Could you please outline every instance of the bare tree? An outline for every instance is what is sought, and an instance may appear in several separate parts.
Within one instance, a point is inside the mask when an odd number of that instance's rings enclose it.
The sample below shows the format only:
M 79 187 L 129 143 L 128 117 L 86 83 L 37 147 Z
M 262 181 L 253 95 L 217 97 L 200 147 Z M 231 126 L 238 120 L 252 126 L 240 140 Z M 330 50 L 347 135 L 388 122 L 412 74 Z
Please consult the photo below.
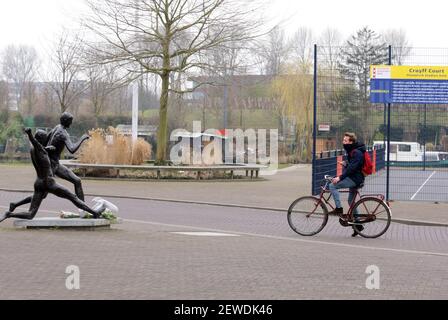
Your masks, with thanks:
M 93 108 L 93 112 L 96 118 L 102 114 L 105 108 L 106 104 L 111 101 L 110 96 L 114 91 L 123 87 L 124 85 L 122 81 L 118 76 L 119 72 L 116 72 L 116 68 L 112 65 L 90 65 L 86 67 L 86 72 L 88 83 L 88 89 L 90 100 L 92 104 Z
M 287 44 L 284 30 L 277 25 L 268 35 L 264 41 L 262 39 L 256 49 L 256 54 L 259 58 L 263 70 L 263 74 L 271 75 L 275 76 L 280 74 L 282 63 L 286 60 L 289 48 Z
M 222 79 L 227 79 L 237 74 L 241 74 L 245 72 L 248 66 L 247 59 L 247 51 L 243 44 L 235 41 L 227 44 L 226 46 L 210 49 L 204 57 L 203 61 L 207 64 L 207 68 L 203 68 L 202 73 L 206 75 L 215 76 L 221 79 L 215 84 L 220 85 L 229 82 Z
M 179 93 L 192 90 L 179 90 L 170 85 L 171 73 L 178 73 L 184 74 L 209 66 L 202 59 L 205 52 L 219 46 L 224 46 L 228 43 L 236 41 L 249 40 L 259 34 L 258 30 L 262 23 L 256 8 L 260 1 L 228 0 L 87 0 L 91 10 L 91 16 L 86 18 L 85 23 L 88 28 L 105 41 L 108 47 L 100 46 L 98 53 L 103 63 L 118 62 L 137 77 L 142 74 L 149 73 L 158 75 L 161 80 L 159 119 L 158 142 L 156 161 L 162 163 L 166 161 L 168 133 L 168 109 L 170 92 Z M 188 40 L 185 44 L 178 40 L 182 38 L 188 33 Z
M 52 87 L 49 83 L 45 83 L 40 91 L 39 99 L 40 101 L 41 106 L 40 111 L 44 113 L 53 113 L 51 114 L 58 113 L 60 110 L 59 101 L 55 92 Z
M 311 29 L 304 27 L 300 27 L 294 34 L 289 41 L 291 50 L 291 57 L 293 60 L 293 65 L 298 66 L 300 70 L 297 71 L 300 73 L 309 73 L 313 64 L 313 45 L 314 39 L 313 34 Z
M 232 124 L 232 116 L 237 110 L 239 113 L 239 126 L 243 128 L 243 120 L 244 104 L 238 102 L 238 91 L 237 87 L 243 85 L 236 80 L 236 76 L 246 74 L 248 69 L 250 69 L 252 65 L 256 63 L 255 60 L 251 60 L 251 55 L 254 50 L 253 46 L 249 46 L 245 43 L 237 41 L 233 41 L 225 46 L 214 48 L 208 51 L 205 60 L 209 68 L 202 70 L 203 79 L 202 83 L 209 84 L 204 92 L 203 117 L 205 121 L 206 109 L 207 106 L 207 111 L 212 111 L 218 118 L 222 117 L 222 128 L 229 128 Z
M 273 79 L 281 74 L 285 69 L 290 49 L 290 44 L 287 43 L 284 30 L 277 25 L 268 35 L 259 41 L 259 44 L 256 48 L 255 54 L 258 59 L 261 66 L 261 73 L 267 75 L 272 76 Z M 275 110 L 279 120 L 279 131 L 282 137 L 286 135 L 286 129 L 288 120 L 288 116 L 285 111 L 285 108 L 280 107 L 280 102 Z
M 383 42 L 387 44 L 392 46 L 392 53 L 393 63 L 397 65 L 403 65 L 406 59 L 409 55 L 411 51 L 411 45 L 407 37 L 405 30 L 401 29 L 388 29 L 382 36 Z
M 322 61 L 327 73 L 330 72 L 332 75 L 336 71 L 339 65 L 341 57 L 340 52 L 340 47 L 342 43 L 342 37 L 340 32 L 336 29 L 330 28 L 326 28 L 322 33 L 319 40 L 319 48 L 321 51 L 320 56 L 323 57 L 324 61 Z
M 34 81 L 35 81 L 39 64 L 37 52 L 34 47 L 23 45 L 15 46 L 17 45 L 10 45 L 3 51 L 2 67 L 3 73 L 7 82 L 13 87 L 9 90 L 14 93 L 17 106 L 20 111 L 24 111 L 29 114 L 31 113 L 32 106 L 34 95 Z M 26 110 L 21 110 L 25 108 L 25 104 L 27 106 Z
M 82 57 L 85 51 L 84 48 L 83 41 L 79 35 L 71 36 L 68 31 L 63 31 L 50 53 L 51 66 L 50 69 L 50 85 L 56 94 L 59 102 L 61 112 L 64 112 L 71 108 L 78 99 L 87 89 L 87 81 L 80 79 L 83 69 Z

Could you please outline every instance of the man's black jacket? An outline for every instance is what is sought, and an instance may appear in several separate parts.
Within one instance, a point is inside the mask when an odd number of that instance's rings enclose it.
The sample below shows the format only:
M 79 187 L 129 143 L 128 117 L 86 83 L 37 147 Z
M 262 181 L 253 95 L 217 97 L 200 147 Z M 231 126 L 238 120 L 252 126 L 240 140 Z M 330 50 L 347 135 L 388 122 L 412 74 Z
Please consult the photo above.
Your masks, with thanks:
M 365 178 L 362 172 L 362 168 L 364 164 L 364 153 L 366 152 L 366 148 L 364 144 L 355 143 L 353 144 L 344 145 L 344 148 L 347 153 L 347 165 L 340 178 L 341 181 L 345 179 L 345 178 L 349 178 L 356 183 L 357 187 L 358 186 L 365 182 Z

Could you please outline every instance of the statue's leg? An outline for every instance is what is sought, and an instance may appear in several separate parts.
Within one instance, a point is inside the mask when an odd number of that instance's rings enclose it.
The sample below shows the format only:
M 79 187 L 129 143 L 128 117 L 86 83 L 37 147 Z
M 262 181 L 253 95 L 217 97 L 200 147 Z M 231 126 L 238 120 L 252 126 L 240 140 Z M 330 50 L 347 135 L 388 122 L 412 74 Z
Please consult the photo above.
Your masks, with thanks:
M 60 178 L 68 181 L 74 184 L 75 190 L 75 192 L 77 196 L 80 200 L 84 201 L 84 195 L 82 187 L 81 179 L 77 176 L 69 169 L 62 165 L 60 163 L 56 170 L 55 175 Z
M 68 189 L 63 186 L 58 184 L 55 181 L 50 187 L 49 192 L 61 198 L 67 199 L 68 200 L 72 202 L 78 208 L 90 213 L 97 219 L 100 215 L 105 209 L 105 207 L 100 208 L 96 211 L 87 206 L 87 205 L 74 194 L 68 190 Z
M 21 206 L 32 202 L 33 195 L 28 197 L 20 201 L 16 202 L 11 202 L 9 208 L 9 212 L 14 212 L 16 208 Z
M 43 200 L 47 196 L 47 192 L 38 191 L 33 194 L 29 212 L 24 212 L 16 213 L 8 212 L 6 218 L 14 218 L 21 219 L 30 220 L 34 219 Z

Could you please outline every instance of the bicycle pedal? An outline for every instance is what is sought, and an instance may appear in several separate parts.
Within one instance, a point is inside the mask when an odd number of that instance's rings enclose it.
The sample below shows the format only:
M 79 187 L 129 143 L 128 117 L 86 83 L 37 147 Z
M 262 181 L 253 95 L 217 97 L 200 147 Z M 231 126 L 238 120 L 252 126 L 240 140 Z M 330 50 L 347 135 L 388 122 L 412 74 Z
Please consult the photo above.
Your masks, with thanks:
M 340 218 L 339 221 L 340 225 L 342 225 L 344 227 L 348 227 L 350 226 L 348 222 Z

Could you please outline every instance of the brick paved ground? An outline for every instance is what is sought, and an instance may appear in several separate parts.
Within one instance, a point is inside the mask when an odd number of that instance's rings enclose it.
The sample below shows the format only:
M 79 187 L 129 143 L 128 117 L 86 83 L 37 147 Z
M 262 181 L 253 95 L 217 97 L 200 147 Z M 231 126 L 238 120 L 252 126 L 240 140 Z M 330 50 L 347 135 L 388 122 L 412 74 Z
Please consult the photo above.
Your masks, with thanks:
M 11 220 L 0 225 L 0 268 L 6 272 L 0 273 L 0 299 L 225 299 L 431 299 L 448 299 L 446 267 L 448 260 L 448 228 L 411 226 L 394 224 L 385 236 L 378 240 L 351 239 L 349 230 L 341 228 L 333 218 L 322 234 L 312 238 L 301 238 L 288 228 L 284 214 L 266 211 L 196 205 L 174 204 L 151 201 L 134 201 L 122 199 L 115 202 L 122 208 L 121 216 L 126 219 L 124 224 L 116 225 L 109 231 L 84 232 L 64 231 L 26 231 L 13 229 Z M 69 291 L 65 287 L 67 265 L 78 265 L 81 271 L 81 291 Z M 366 290 L 366 267 L 373 264 L 380 268 L 381 290 Z M 170 232 L 203 230 L 229 232 L 240 236 L 219 238 L 185 236 Z M 56 214 L 55 207 L 72 209 L 71 205 L 50 197 L 44 205 L 40 216 Z M 1 202 L 22 195 L 14 193 L 1 193 Z
M 351 230 L 341 227 L 333 217 L 320 235 L 310 238 L 300 237 L 288 227 L 285 212 L 268 211 L 193 204 L 111 198 L 120 208 L 125 222 L 109 231 L 82 232 L 68 231 L 27 231 L 13 229 L 11 220 L 0 224 L 0 299 L 298 299 L 447 299 L 448 228 L 394 224 L 382 238 L 371 240 L 350 237 Z M 183 200 L 226 202 L 273 207 L 286 207 L 287 200 L 307 191 L 306 183 L 292 184 L 307 175 L 305 168 L 296 168 L 282 173 L 269 182 L 207 183 L 140 182 L 136 183 L 124 182 L 84 181 L 86 193 L 161 198 L 177 197 Z M 443 222 L 448 212 L 443 209 L 445 205 L 417 204 L 393 204 L 393 214 L 415 219 Z M 28 167 L 6 170 L 1 166 L 2 177 L 0 188 L 7 189 L 25 187 L 34 178 Z M 61 210 L 74 210 L 73 205 L 49 195 L 43 204 L 38 216 L 54 216 Z M 81 273 L 81 290 L 71 292 L 65 288 L 66 268 L 69 264 L 79 266 Z M 380 268 L 381 290 L 366 290 L 366 268 L 372 264 Z M 195 237 L 171 233 L 178 231 L 216 231 L 236 234 L 238 237 Z M 4 210 L 11 201 L 23 198 L 27 193 L 0 191 L 0 209 Z
M 185 228 L 133 223 L 124 223 L 110 231 L 88 232 L 62 231 L 14 231 L 3 226 L 0 231 L 1 252 L 0 299 L 254 299 L 448 299 L 446 267 L 448 255 L 440 256 L 407 252 L 392 252 L 334 245 L 330 247 L 324 244 L 246 235 L 222 238 L 204 238 L 174 234 L 169 232 L 192 230 Z M 80 269 L 81 290 L 70 291 L 65 288 L 65 270 L 68 265 L 77 265 Z M 366 267 L 370 265 L 377 265 L 380 269 L 380 290 L 366 290 L 365 283 L 367 276 Z

